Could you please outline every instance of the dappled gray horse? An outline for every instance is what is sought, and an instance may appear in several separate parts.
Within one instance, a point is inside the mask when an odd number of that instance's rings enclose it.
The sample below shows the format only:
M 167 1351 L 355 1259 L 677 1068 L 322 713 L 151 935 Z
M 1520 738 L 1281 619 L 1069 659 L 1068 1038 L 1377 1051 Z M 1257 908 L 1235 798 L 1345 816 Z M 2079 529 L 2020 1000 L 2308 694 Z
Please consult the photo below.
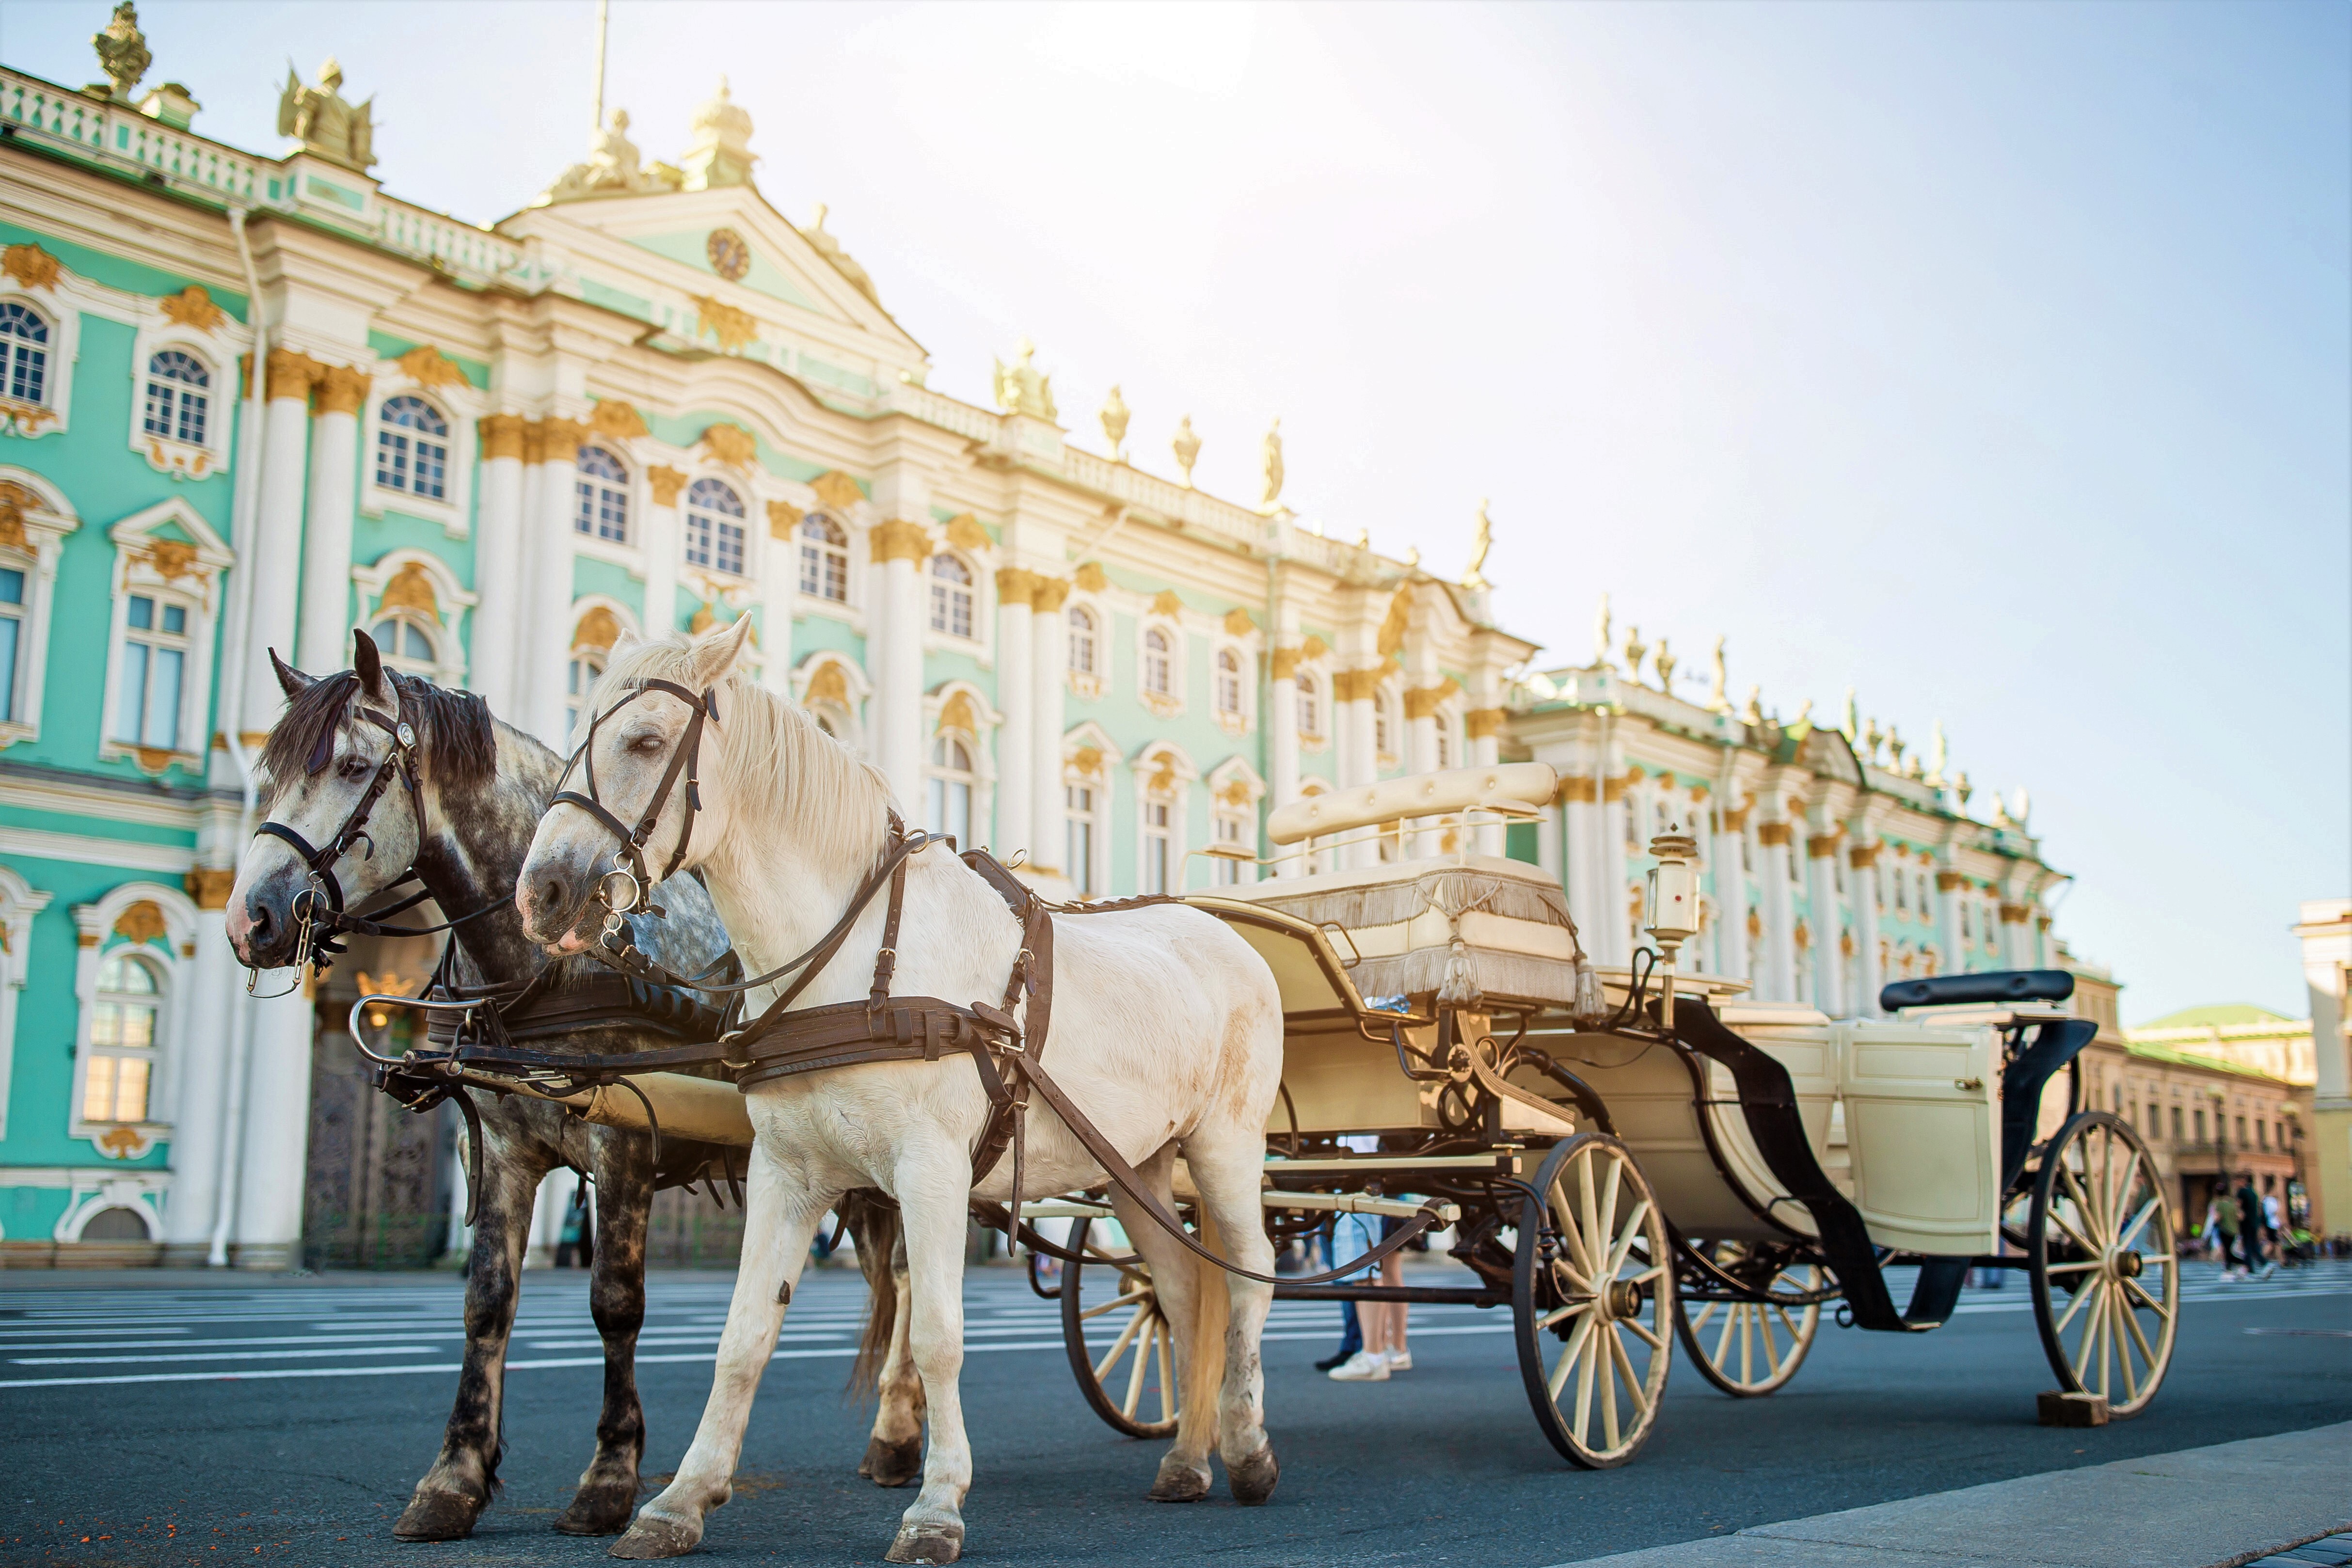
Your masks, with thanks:
M 318 678 L 276 664 L 289 706 L 262 747 L 268 827 L 248 846 L 226 911 L 226 932 L 240 961 L 256 969 L 300 965 L 338 918 L 414 874 L 453 927 L 452 980 L 464 987 L 521 988 L 551 964 L 522 934 L 512 899 L 516 877 L 563 761 L 530 737 L 495 719 L 479 697 L 384 669 L 373 642 L 355 632 L 355 669 Z M 665 1138 L 658 1172 L 647 1134 L 585 1124 L 551 1103 L 520 1094 L 476 1097 L 481 1132 L 474 1236 L 466 1295 L 467 1349 L 442 1449 L 394 1529 L 404 1540 L 464 1538 L 498 1490 L 503 1374 L 535 1195 L 549 1171 L 567 1165 L 592 1179 L 596 1190 L 590 1300 L 607 1369 L 594 1453 L 555 1530 L 573 1534 L 614 1533 L 627 1525 L 635 1499 L 646 1431 L 633 1366 L 644 1315 L 646 1238 L 653 1192 L 724 1168 L 729 1151 Z M 635 921 L 635 941 L 675 973 L 695 975 L 727 951 L 727 936 L 698 879 L 665 882 L 656 894 L 665 916 Z M 877 1299 L 859 1371 L 870 1376 L 887 1343 L 900 1293 L 889 1268 L 896 1218 L 844 1206 Z M 533 1041 L 548 1050 L 624 1053 L 676 1043 L 646 1020 L 625 1017 Z M 915 1469 L 902 1433 L 884 1442 L 878 1430 L 867 1464 L 883 1484 L 902 1484 Z M 536 994 L 552 994 L 600 967 L 579 959 L 557 961 Z

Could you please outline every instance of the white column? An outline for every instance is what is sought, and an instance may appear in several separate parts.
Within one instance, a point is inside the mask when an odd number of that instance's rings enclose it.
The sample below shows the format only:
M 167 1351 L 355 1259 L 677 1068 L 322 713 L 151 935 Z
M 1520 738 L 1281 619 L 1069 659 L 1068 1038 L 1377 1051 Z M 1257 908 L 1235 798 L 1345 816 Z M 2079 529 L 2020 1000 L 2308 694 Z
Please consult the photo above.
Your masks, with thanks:
M 352 532 L 356 497 L 358 412 L 367 394 L 369 375 L 355 367 L 329 367 L 320 378 L 311 436 L 297 665 L 313 674 L 337 671 L 350 666 Z
M 2034 961 L 2037 967 L 2056 967 L 2054 943 L 2051 936 L 2052 918 L 2048 914 L 2037 912 L 2034 918 Z
M 1332 681 L 1337 782 L 1342 789 L 1370 786 L 1378 779 L 1373 697 L 1381 669 L 1335 670 Z M 1379 842 L 1371 835 L 1360 835 L 1346 851 L 1346 864 L 1358 868 L 1376 865 L 1379 859 Z M 1275 698 L 1279 711 L 1283 695 L 1278 690 Z
M 1048 781 L 1036 775 L 1037 749 L 1032 718 L 1035 697 L 1033 655 L 1035 575 L 1021 568 L 1003 568 L 995 575 L 998 599 L 997 704 L 1003 718 L 994 739 L 997 770 L 993 848 L 1002 858 L 1026 849 L 1033 862 L 1054 865 L 1061 853 L 1058 844 L 1034 837 L 1040 815 L 1034 795 L 1047 789 Z
M 163 1215 L 167 1261 L 202 1264 L 215 1216 L 229 1035 L 241 976 L 225 935 L 225 900 L 234 882 L 233 870 L 199 870 L 193 880 L 199 907 L 195 925 L 195 954 L 187 966 L 191 991 L 180 1014 L 181 1027 L 172 1043 L 170 1071 L 175 1082 L 171 1160 L 174 1177 Z
M 663 636 L 677 629 L 676 600 L 682 537 L 677 505 L 688 477 L 681 470 L 658 465 L 647 471 L 649 502 L 642 535 L 642 553 L 646 567 L 644 631 L 648 638 Z M 772 625 L 770 634 L 778 634 Z
M 1757 994 L 1761 1000 L 1795 1001 L 1794 915 L 1790 887 L 1791 824 L 1785 822 L 1765 822 L 1759 827 L 1759 864 L 1758 868 L 1764 946 L 1756 978 Z
M 1811 904 L 1815 924 L 1814 1005 L 1832 1019 L 1849 1014 L 1844 988 L 1840 941 L 1844 926 L 1836 884 L 1837 834 L 1832 832 L 1812 835 L 1807 841 Z
M 766 504 L 768 536 L 761 543 L 760 652 L 764 658 L 760 667 L 760 685 L 772 694 L 788 699 L 792 696 L 793 616 L 798 580 L 798 540 L 792 536 L 797 512 L 772 499 Z
M 297 656 L 295 639 L 303 529 L 304 487 L 311 422 L 306 406 L 310 390 L 324 368 L 298 351 L 279 349 L 268 355 L 266 437 L 256 538 L 240 545 L 239 569 L 253 571 L 250 630 L 241 674 L 247 684 L 242 728 L 257 735 L 270 728 L 284 699 L 268 658 L 270 649 L 290 661 Z M 340 662 L 319 673 L 342 668 Z
M 1878 899 L 1882 885 L 1877 860 L 1881 844 L 1856 845 L 1848 856 L 1853 873 L 1853 908 L 1857 951 L 1856 970 L 1860 1017 L 1872 1018 L 1883 1016 L 1878 998 L 1885 980 L 1880 963 L 1877 919 Z
M 922 712 L 924 609 L 918 567 L 928 553 L 928 535 L 919 525 L 900 520 L 877 524 L 869 536 L 876 559 L 880 561 L 884 608 L 881 635 L 886 658 L 876 674 L 876 760 L 889 782 L 903 811 L 919 812 L 923 799 Z
M 1299 744 L 1296 682 L 1299 651 L 1296 645 L 1276 645 L 1270 654 L 1266 710 L 1262 717 L 1267 737 L 1268 779 L 1274 810 L 1299 799 Z M 1297 854 L 1303 845 L 1280 846 L 1276 852 L 1285 856 L 1272 868 L 1276 878 L 1291 878 L 1306 874 L 1306 861 Z
M 1060 870 L 1075 883 L 1084 868 L 1066 866 L 1066 842 L 1062 755 L 1068 662 L 1068 631 L 1063 610 L 1071 585 L 1064 580 L 1042 577 L 1033 580 L 1031 648 L 1031 841 L 1034 859 L 1046 868 Z M 1107 844 L 1116 808 L 1106 782 L 1097 823 Z M 1108 625 L 1099 628 L 1098 657 L 1108 661 Z
M 2030 906 L 2011 904 L 2004 901 L 2000 907 L 2001 960 L 2005 967 L 2018 969 L 2032 967 L 2032 932 L 2028 922 L 2031 913 Z
M 230 1239 L 232 1262 L 239 1267 L 274 1269 L 296 1266 L 299 1261 L 312 1068 L 313 1003 L 298 989 L 289 996 L 254 1002 L 253 1033 L 245 1083 L 245 1116 L 237 1158 L 236 1221 Z
M 1747 880 L 1743 853 L 1745 813 L 1719 809 L 1716 814 L 1712 862 L 1714 896 L 1717 904 L 1716 961 L 1719 972 L 1728 977 L 1745 979 L 1750 973 L 1747 923 L 1748 909 Z
M 1627 811 L 1623 795 L 1630 780 L 1619 773 L 1601 780 L 1601 803 L 1597 813 L 1599 831 L 1595 869 L 1597 873 L 1593 919 L 1607 944 L 1608 962 L 1618 966 L 1631 965 L 1634 945 L 1627 890 L 1628 859 L 1626 841 Z
M 1561 858 L 1565 890 L 1583 948 L 1595 963 L 1609 963 L 1611 950 L 1599 923 L 1597 867 L 1599 804 L 1597 784 L 1591 777 L 1572 776 L 1561 780 L 1562 827 Z
M 1406 709 L 1407 771 L 1417 774 L 1434 771 L 1438 767 L 1437 757 L 1434 681 L 1428 686 L 1408 688 L 1403 698 Z M 1433 858 L 1443 854 L 1444 833 L 1436 831 L 1438 818 L 1414 819 L 1406 819 L 1408 840 L 1405 854 L 1408 859 Z
M 1939 973 L 1958 974 L 1969 969 L 1968 948 L 1961 936 L 1960 915 L 1964 879 L 1958 872 L 1939 866 L 1936 875 L 1939 909 L 1938 941 L 1941 947 Z
M 523 423 L 523 450 L 516 549 L 520 567 L 512 646 L 509 651 L 509 712 L 503 716 L 518 727 L 530 730 L 534 673 L 530 666 L 542 606 L 534 587 L 546 555 L 538 524 L 544 496 L 544 428 L 542 421 L 530 420 Z
M 470 618 L 469 685 L 500 717 L 520 717 L 516 680 L 521 621 L 523 512 L 523 419 L 518 414 L 488 415 L 477 423 L 481 460 L 478 511 L 474 531 L 476 606 Z
M 566 705 L 568 664 L 572 635 L 573 571 L 578 448 L 586 431 L 577 421 L 551 416 L 543 423 L 543 453 L 538 504 L 530 528 L 537 548 L 525 589 L 533 601 L 531 622 L 521 661 L 528 695 L 526 710 L 530 731 L 559 752 L 567 748 Z
M 1537 821 L 1538 866 L 1567 892 L 1565 860 L 1562 851 L 1561 807 L 1556 800 L 1540 806 Z

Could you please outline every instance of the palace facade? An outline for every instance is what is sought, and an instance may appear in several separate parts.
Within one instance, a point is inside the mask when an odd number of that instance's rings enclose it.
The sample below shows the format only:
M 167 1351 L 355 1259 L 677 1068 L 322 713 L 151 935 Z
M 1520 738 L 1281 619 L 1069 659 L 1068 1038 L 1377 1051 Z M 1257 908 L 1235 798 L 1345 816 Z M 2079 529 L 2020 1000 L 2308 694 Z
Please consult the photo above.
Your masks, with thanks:
M 1708 904 L 1702 967 L 1842 1015 L 1871 1011 L 1886 978 L 2052 961 L 2044 892 L 2061 879 L 2005 804 L 1975 816 L 1966 780 L 1850 715 L 1838 728 L 1733 704 L 1722 683 L 1679 695 L 1671 654 L 1604 627 L 1590 662 L 1553 668 L 1496 619 L 1480 558 L 1458 580 L 1366 548 L 1351 518 L 1310 524 L 1282 506 L 1278 437 L 1255 506 L 1192 488 L 1188 423 L 1173 481 L 1132 462 L 1116 392 L 1097 451 L 1072 431 L 1026 344 L 997 369 L 994 409 L 930 391 L 927 353 L 819 215 L 791 223 L 751 183 L 751 117 L 720 87 L 676 164 L 645 162 L 615 113 L 588 156 L 509 217 L 480 227 L 397 200 L 373 177 L 368 114 L 341 97 L 339 68 L 287 90 L 287 152 L 248 153 L 197 133 L 187 88 L 140 89 L 147 50 L 118 17 L 106 84 L 73 89 L 0 68 L 0 1256 L 24 1262 L 132 1257 L 285 1267 L 318 1243 L 320 1203 L 392 1203 L 362 1167 L 383 1135 L 348 1096 L 341 1020 L 358 970 L 413 981 L 430 954 L 358 950 L 315 993 L 249 997 L 222 934 L 223 906 L 250 825 L 248 765 L 280 705 L 266 649 L 316 673 L 346 666 L 353 627 L 368 628 L 395 666 L 482 693 L 499 715 L 559 746 L 616 636 L 752 620 L 759 676 L 881 768 L 912 817 L 1026 862 L 1038 883 L 1068 897 L 1195 887 L 1259 875 L 1265 813 L 1297 796 L 1409 772 L 1530 757 L 1559 767 L 1561 797 L 1536 823 L 1392 834 L 1264 867 L 1265 874 L 1471 849 L 1552 870 L 1600 961 L 1625 965 L 1637 940 L 1650 836 L 1684 823 L 1701 841 Z M 446 1146 L 415 1153 L 427 1173 L 407 1209 L 446 1213 Z

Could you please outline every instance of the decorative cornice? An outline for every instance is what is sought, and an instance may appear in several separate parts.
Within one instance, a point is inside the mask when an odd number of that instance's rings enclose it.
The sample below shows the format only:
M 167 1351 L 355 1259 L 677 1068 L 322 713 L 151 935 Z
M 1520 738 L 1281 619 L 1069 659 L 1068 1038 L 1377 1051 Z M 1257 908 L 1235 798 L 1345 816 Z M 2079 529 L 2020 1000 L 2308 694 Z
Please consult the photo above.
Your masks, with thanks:
M 680 493 L 687 483 L 688 476 L 683 472 L 666 465 L 655 465 L 645 471 L 655 506 L 667 508 L 676 507 Z
M 1070 580 L 1041 576 L 1034 582 L 1033 603 L 1034 610 L 1041 614 L 1057 614 L 1061 611 L 1072 587 Z
M 163 317 L 176 324 L 209 334 L 228 319 L 226 313 L 214 302 L 202 286 L 191 284 L 178 294 L 163 297 L 156 303 Z
M 1404 695 L 1404 708 L 1408 720 L 1433 717 L 1441 705 L 1461 690 L 1460 685 L 1450 676 L 1434 686 L 1409 689 Z
M 765 508 L 772 538 L 782 539 L 790 538 L 805 516 L 801 508 L 788 501 L 778 499 L 766 501 Z
M 319 381 L 313 410 L 315 415 L 338 414 L 356 414 L 365 401 L 372 378 L 369 373 L 354 366 L 323 366 Z
M 966 512 L 950 518 L 945 525 L 945 535 L 950 544 L 967 551 L 991 550 L 995 543 L 972 514 Z
M 1227 612 L 1223 620 L 1223 629 L 1229 636 L 1244 637 L 1256 630 L 1256 622 L 1247 610 L 1236 608 Z
M 1465 728 L 1466 737 L 1472 740 L 1499 735 L 1507 717 L 1507 710 L 1501 707 L 1489 707 L 1471 710 L 1465 715 Z
M 328 367 L 300 350 L 281 347 L 270 350 L 267 357 L 266 392 L 268 400 L 307 400 Z
M 929 532 L 919 524 L 903 520 L 890 520 L 877 525 L 868 533 L 869 553 L 877 564 L 899 559 L 920 561 L 932 553 Z
M 524 455 L 525 422 L 521 416 L 510 413 L 484 416 L 477 422 L 480 453 L 483 460 L 502 459 L 520 459 Z
M 1171 589 L 1164 589 L 1154 596 L 1150 607 L 1151 614 L 1172 619 L 1181 617 L 1185 607 L 1180 596 Z
M 838 469 L 832 469 L 820 475 L 811 482 L 811 488 L 821 505 L 838 510 L 846 510 L 865 499 L 864 494 L 855 479 Z
M 742 426 L 721 421 L 707 427 L 699 438 L 699 444 L 714 460 L 740 470 L 748 470 L 757 465 L 757 443 L 752 434 Z
M 1759 844 L 1764 847 L 1785 847 L 1790 843 L 1792 836 L 1791 825 L 1785 822 L 1765 822 L 1759 824 L 1757 831 Z
M 1076 570 L 1074 575 L 1076 585 L 1086 591 L 1096 594 L 1104 591 L 1108 588 L 1108 580 L 1106 572 L 1098 561 L 1090 560 L 1080 564 Z
M 589 422 L 590 428 L 598 434 L 613 440 L 629 440 L 648 435 L 648 429 L 643 418 L 631 403 L 622 400 L 606 398 L 600 400 L 593 406 Z
M 997 570 L 995 581 L 1000 606 L 1028 608 L 1033 605 L 1038 581 L 1037 574 L 1019 567 L 1004 567 Z
M 398 357 L 395 361 L 411 381 L 430 389 L 466 384 L 467 379 L 461 368 L 433 346 L 424 344 Z

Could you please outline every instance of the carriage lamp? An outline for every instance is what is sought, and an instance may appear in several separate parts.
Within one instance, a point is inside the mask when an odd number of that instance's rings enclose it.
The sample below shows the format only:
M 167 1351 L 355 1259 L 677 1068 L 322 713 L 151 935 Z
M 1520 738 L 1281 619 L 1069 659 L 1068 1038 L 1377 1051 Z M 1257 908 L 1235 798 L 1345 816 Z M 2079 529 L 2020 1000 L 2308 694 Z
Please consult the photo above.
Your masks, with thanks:
M 1674 1026 L 1676 961 L 1679 946 L 1697 933 L 1698 900 L 1695 862 L 1696 841 L 1680 831 L 1681 823 L 1671 823 L 1667 831 L 1652 838 L 1649 851 L 1656 862 L 1648 876 L 1647 894 L 1652 923 L 1647 928 L 1661 948 L 1661 1026 L 1670 1032 Z

